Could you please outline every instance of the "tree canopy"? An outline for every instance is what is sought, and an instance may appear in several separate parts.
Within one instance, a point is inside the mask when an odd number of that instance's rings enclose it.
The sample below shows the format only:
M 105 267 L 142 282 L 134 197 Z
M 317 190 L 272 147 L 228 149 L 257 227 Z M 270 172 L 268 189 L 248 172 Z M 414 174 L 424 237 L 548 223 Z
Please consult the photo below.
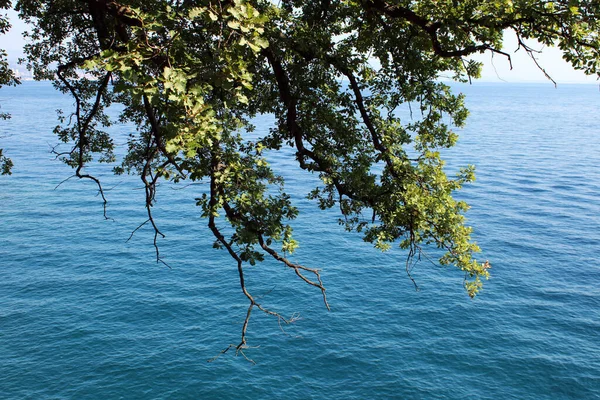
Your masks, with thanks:
M 299 211 L 285 191 L 284 180 L 270 165 L 264 154 L 293 147 L 298 168 L 317 174 L 321 181 L 308 195 L 321 209 L 339 208 L 340 223 L 383 251 L 395 245 L 405 249 L 407 270 L 428 245 L 443 250 L 439 264 L 456 266 L 465 276 L 465 288 L 470 297 L 475 296 L 489 275 L 489 263 L 475 260 L 478 249 L 465 222 L 466 203 L 453 198 L 453 193 L 474 179 L 474 168 L 466 165 L 456 176 L 447 175 L 441 153 L 456 143 L 455 127 L 462 127 L 468 115 L 463 96 L 452 93 L 442 75 L 464 83 L 480 76 L 481 64 L 469 56 L 487 51 L 511 59 L 502 48 L 504 31 L 514 31 L 519 47 L 536 59 L 529 39 L 560 48 L 574 67 L 592 75 L 600 73 L 600 3 L 595 0 L 467 0 L 348 0 L 20 0 L 13 6 L 32 27 L 25 51 L 37 79 L 51 79 L 59 90 L 74 97 L 74 109 L 61 114 L 55 132 L 70 148 L 56 155 L 75 169 L 75 176 L 95 181 L 106 205 L 100 180 L 84 171 L 89 162 L 116 162 L 106 109 L 113 103 L 123 104 L 122 119 L 138 125 L 128 144 L 128 152 L 114 172 L 138 174 L 144 186 L 147 223 L 153 226 L 157 260 L 161 261 L 157 240 L 163 235 L 152 214 L 159 180 L 207 181 L 211 189 L 196 201 L 215 239 L 214 247 L 226 250 L 237 266 L 241 287 L 250 304 L 238 349 L 246 346 L 246 328 L 254 308 L 286 321 L 280 314 L 262 307 L 244 285 L 244 266 L 271 257 L 293 270 L 300 279 L 320 290 L 328 308 L 325 288 L 318 269 L 296 263 L 288 257 L 298 245 L 292 234 L 292 224 Z M 266 136 L 251 140 L 252 118 L 259 114 L 273 114 L 275 123 Z M 410 106 L 412 117 L 400 115 L 399 108 Z

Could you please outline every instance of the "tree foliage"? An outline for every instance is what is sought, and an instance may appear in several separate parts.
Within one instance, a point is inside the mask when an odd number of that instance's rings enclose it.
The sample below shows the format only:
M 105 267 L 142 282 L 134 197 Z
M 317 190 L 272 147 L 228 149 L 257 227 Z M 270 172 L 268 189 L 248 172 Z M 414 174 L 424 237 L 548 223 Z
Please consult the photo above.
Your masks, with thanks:
M 454 199 L 452 194 L 474 178 L 474 168 L 468 165 L 455 176 L 447 176 L 440 153 L 456 143 L 455 127 L 462 127 L 468 115 L 462 95 L 453 94 L 441 76 L 464 82 L 479 76 L 481 65 L 468 56 L 489 51 L 511 59 L 502 49 L 503 31 L 513 31 L 521 48 L 535 58 L 527 39 L 558 46 L 574 67 L 595 75 L 600 71 L 599 38 L 600 3 L 595 0 L 494 0 L 490 1 L 406 0 L 188 0 L 20 0 L 15 7 L 33 27 L 26 53 L 37 78 L 53 80 L 57 88 L 75 98 L 75 109 L 62 116 L 56 132 L 61 141 L 70 144 L 69 151 L 57 154 L 81 177 L 94 180 L 103 195 L 99 180 L 85 173 L 85 166 L 92 161 L 115 162 L 114 144 L 106 128 L 112 123 L 104 112 L 114 101 L 124 105 L 122 119 L 137 123 L 137 133 L 130 138 L 128 152 L 114 172 L 138 174 L 145 186 L 148 221 L 155 229 L 155 242 L 162 234 L 152 215 L 159 180 L 208 181 L 211 190 L 196 201 L 215 238 L 214 247 L 226 250 L 237 265 L 241 287 L 250 304 L 238 349 L 245 347 L 247 323 L 255 307 L 285 321 L 279 314 L 261 307 L 244 285 L 244 266 L 272 257 L 292 269 L 303 281 L 320 289 L 326 303 L 325 290 L 318 270 L 300 265 L 286 257 L 297 247 L 290 224 L 299 212 L 284 189 L 284 181 L 265 159 L 265 152 L 293 147 L 298 167 L 318 175 L 321 183 L 307 195 L 323 209 L 339 207 L 340 223 L 383 251 L 395 245 L 407 250 L 407 270 L 428 245 L 445 251 L 438 263 L 455 266 L 465 274 L 465 289 L 473 298 L 488 275 L 488 265 L 473 258 L 478 249 L 463 216 L 469 205 Z M 255 141 L 248 140 L 252 117 L 263 113 L 274 114 L 276 122 L 268 134 Z M 412 118 L 403 117 L 397 110 L 410 105 Z
M 14 85 L 20 82 L 18 80 L 14 75 L 8 64 L 6 51 L 0 48 L 0 88 L 5 85 Z M 11 159 L 5 156 L 1 147 L 0 149 L 0 174 L 5 175 L 10 175 L 13 164 Z M 8 32 L 11 26 L 6 16 L 0 13 L 0 36 Z M 11 6 L 9 0 L 0 0 L 0 12 Z M 6 113 L 0 112 L 0 120 L 5 120 L 11 117 Z

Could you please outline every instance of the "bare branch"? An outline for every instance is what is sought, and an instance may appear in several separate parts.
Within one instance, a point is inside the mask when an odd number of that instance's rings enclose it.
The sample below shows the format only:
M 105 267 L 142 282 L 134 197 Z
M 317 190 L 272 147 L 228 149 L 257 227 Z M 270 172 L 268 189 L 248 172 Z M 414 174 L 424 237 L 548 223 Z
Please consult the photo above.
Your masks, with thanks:
M 533 49 L 529 46 L 522 40 L 521 36 L 517 32 L 517 37 L 519 48 L 523 48 L 531 59 L 532 59 L 539 70 L 542 71 L 546 78 L 550 80 L 554 85 L 557 88 L 557 83 L 539 63 L 534 53 L 541 53 L 541 51 Z
M 266 244 L 262 235 L 258 234 L 259 243 L 263 249 L 275 259 L 281 262 L 290 268 L 294 270 L 297 276 L 310 285 L 314 286 L 320 289 L 322 293 L 324 303 L 327 309 L 330 310 L 326 295 L 326 290 L 322 282 L 319 270 L 311 268 L 305 267 L 301 265 L 290 262 L 287 258 L 280 256 L 276 251 L 271 248 Z M 312 281 L 304 276 L 301 271 L 306 271 L 314 274 L 318 282 Z

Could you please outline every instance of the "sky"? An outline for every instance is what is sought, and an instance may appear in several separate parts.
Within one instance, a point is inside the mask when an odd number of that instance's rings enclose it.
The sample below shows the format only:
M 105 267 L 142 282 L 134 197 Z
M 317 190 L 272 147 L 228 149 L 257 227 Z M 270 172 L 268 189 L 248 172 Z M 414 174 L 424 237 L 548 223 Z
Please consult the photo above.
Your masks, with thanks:
M 513 69 L 510 71 L 510 65 L 506 57 L 498 54 L 485 53 L 472 58 L 484 63 L 481 80 L 499 82 L 503 81 L 512 82 L 540 82 L 549 81 L 526 52 L 521 50 L 515 53 L 518 47 L 516 36 L 513 32 L 505 32 L 502 50 L 511 55 Z M 557 83 L 598 83 L 597 76 L 587 76 L 581 71 L 574 70 L 572 66 L 562 58 L 562 52 L 556 47 L 548 48 L 535 41 L 525 41 L 529 46 L 542 52 L 536 55 L 538 62 Z
M 481 81 L 490 82 L 549 82 L 543 73 L 524 51 L 514 52 L 517 48 L 516 36 L 507 33 L 504 38 L 503 51 L 511 54 L 513 68 L 512 71 L 506 57 L 497 54 L 493 56 L 489 53 L 478 55 L 473 58 L 484 63 Z M 599 83 L 596 76 L 586 76 L 583 72 L 574 70 L 567 62 L 562 59 L 560 50 L 553 48 L 546 48 L 536 43 L 528 42 L 533 48 L 542 50 L 542 53 L 537 55 L 538 63 L 543 66 L 551 77 L 558 83 Z M 22 48 L 25 42 L 20 33 L 27 29 L 26 25 L 17 18 L 14 10 L 9 10 L 8 15 L 14 27 L 5 35 L 0 37 L 0 49 L 5 49 L 11 61 L 15 60 L 22 55 Z

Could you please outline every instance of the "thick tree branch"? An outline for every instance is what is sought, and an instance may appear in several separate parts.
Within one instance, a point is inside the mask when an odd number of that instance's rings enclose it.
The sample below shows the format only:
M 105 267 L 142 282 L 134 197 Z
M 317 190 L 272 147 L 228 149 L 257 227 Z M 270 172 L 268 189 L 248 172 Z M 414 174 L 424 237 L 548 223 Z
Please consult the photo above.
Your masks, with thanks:
M 362 201 L 370 205 L 374 205 L 374 200 L 357 194 L 340 181 L 336 173 L 328 162 L 324 160 L 315 153 L 304 146 L 303 135 L 300 127 L 297 122 L 297 116 L 296 101 L 292 95 L 289 78 L 281 63 L 270 47 L 262 51 L 272 68 L 275 76 L 280 95 L 281 101 L 286 108 L 286 124 L 288 131 L 294 139 L 298 155 L 298 160 L 301 168 L 306 170 L 322 172 L 329 176 L 340 195 L 345 195 L 356 200 Z M 310 165 L 305 162 L 307 157 L 314 161 Z
M 364 0 L 363 3 L 367 9 L 375 10 L 390 17 L 405 20 L 420 28 L 427 33 L 430 38 L 432 44 L 432 48 L 435 54 L 441 57 L 450 58 L 467 56 L 479 52 L 490 51 L 507 56 L 510 62 L 510 56 L 506 53 L 501 51 L 486 43 L 477 44 L 473 44 L 454 50 L 448 50 L 443 48 L 439 37 L 439 30 L 444 26 L 444 22 L 440 21 L 432 21 L 420 16 L 408 8 L 397 5 L 392 5 L 383 0 Z M 523 22 L 532 22 L 530 18 L 517 18 L 504 21 L 500 24 L 483 19 L 472 19 L 468 22 L 473 26 L 484 26 L 490 28 L 494 28 L 499 31 Z

